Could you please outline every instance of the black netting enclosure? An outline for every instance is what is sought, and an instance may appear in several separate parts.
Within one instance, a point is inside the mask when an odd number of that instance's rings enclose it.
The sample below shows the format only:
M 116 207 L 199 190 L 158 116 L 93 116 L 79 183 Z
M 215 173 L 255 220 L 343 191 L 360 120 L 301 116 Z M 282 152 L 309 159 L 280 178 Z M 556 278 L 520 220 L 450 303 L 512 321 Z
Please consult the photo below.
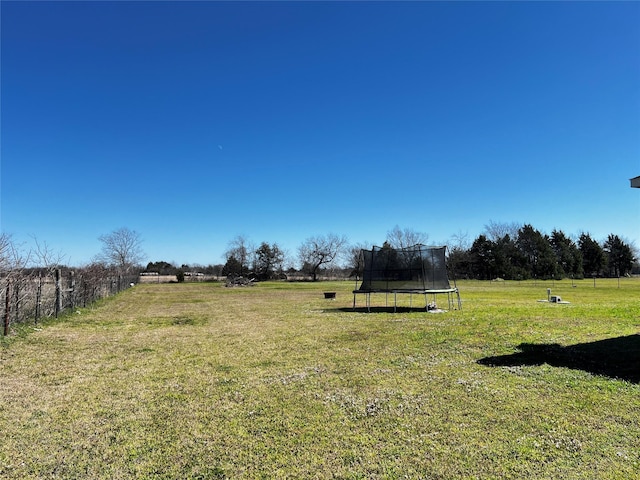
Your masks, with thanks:
M 427 310 L 435 305 L 435 296 L 439 294 L 446 294 L 449 308 L 462 307 L 457 287 L 451 285 L 446 265 L 446 247 L 435 247 L 418 244 L 407 248 L 396 249 L 388 246 L 378 247 L 374 246 L 371 250 L 361 250 L 362 270 L 362 278 L 360 286 L 354 292 L 354 309 L 356 305 L 356 294 L 366 294 L 366 307 L 370 311 L 371 299 L 371 294 L 378 293 L 394 294 L 394 311 L 397 305 L 397 294 L 421 294 L 425 296 L 425 306 Z M 433 301 L 429 304 L 428 295 L 433 295 Z

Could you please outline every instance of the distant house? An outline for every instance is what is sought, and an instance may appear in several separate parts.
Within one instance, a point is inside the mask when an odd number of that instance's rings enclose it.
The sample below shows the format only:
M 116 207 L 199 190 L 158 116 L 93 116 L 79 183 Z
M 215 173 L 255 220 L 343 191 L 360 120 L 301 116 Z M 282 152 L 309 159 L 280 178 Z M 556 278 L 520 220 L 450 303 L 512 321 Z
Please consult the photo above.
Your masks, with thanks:
M 633 188 L 640 188 L 640 176 L 638 176 L 631 179 L 630 180 L 632 189 Z

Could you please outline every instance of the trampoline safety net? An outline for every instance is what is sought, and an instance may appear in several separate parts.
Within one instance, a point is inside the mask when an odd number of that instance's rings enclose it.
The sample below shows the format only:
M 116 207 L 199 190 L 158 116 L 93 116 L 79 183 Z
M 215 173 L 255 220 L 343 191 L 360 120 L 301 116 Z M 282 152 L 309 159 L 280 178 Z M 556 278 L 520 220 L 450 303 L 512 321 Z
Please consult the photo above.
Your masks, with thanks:
M 359 290 L 364 291 L 379 291 L 412 290 L 418 291 L 431 290 L 445 290 L 451 288 L 446 267 L 445 252 L 446 247 L 428 247 L 421 244 L 402 249 L 395 249 L 387 247 L 374 247 L 370 250 L 362 250 L 364 264 L 362 273 L 363 277 Z
M 361 293 L 366 294 L 383 292 L 396 293 L 457 293 L 457 288 L 450 285 L 446 264 L 446 247 L 435 247 L 418 244 L 407 248 L 395 249 L 388 246 L 378 247 L 374 246 L 371 250 L 361 250 L 362 262 L 362 281 L 358 289 L 354 290 L 354 308 L 355 306 L 355 294 Z

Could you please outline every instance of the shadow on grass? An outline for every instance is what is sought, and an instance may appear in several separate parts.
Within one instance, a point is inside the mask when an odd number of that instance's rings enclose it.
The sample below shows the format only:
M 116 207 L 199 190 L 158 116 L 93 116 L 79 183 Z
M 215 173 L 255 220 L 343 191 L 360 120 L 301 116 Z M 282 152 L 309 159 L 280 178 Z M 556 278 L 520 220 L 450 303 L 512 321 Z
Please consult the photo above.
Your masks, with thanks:
M 399 314 L 404 313 L 414 313 L 418 312 L 427 313 L 445 313 L 443 312 L 428 312 L 424 306 L 420 307 L 402 307 L 398 306 L 394 311 L 394 306 L 377 306 L 375 307 L 373 306 L 368 309 L 365 307 L 357 307 L 354 309 L 353 307 L 349 307 L 330 309 L 325 309 L 326 312 L 335 311 L 339 312 L 356 313 L 395 313 Z
M 520 353 L 485 358 L 478 360 L 479 364 L 490 366 L 530 366 L 546 364 L 556 367 L 563 367 L 585 371 L 593 374 L 607 376 L 611 378 L 624 380 L 634 383 L 640 383 L 640 334 L 566 346 L 562 346 L 558 344 L 535 344 L 523 343 L 518 346 Z

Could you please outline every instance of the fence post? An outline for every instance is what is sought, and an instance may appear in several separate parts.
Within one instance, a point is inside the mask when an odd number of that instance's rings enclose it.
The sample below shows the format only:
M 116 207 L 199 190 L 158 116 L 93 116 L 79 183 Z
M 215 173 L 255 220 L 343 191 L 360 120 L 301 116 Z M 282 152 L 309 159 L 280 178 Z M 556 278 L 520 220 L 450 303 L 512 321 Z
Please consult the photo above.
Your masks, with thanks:
M 14 303 L 14 319 L 17 324 L 20 320 L 19 318 L 20 312 L 20 287 L 21 283 L 19 277 L 13 289 Z
M 3 333 L 6 338 L 9 332 L 10 310 L 10 280 L 7 278 L 7 282 L 5 294 L 5 305 L 4 320 L 4 324 Z
M 57 319 L 61 309 L 61 304 L 62 300 L 61 295 L 61 288 L 60 269 L 56 269 L 55 272 L 55 316 Z
M 39 271 L 37 288 L 36 293 L 36 298 L 35 322 L 36 326 L 41 315 L 42 288 L 43 280 L 42 276 L 42 272 Z
M 75 308 L 75 288 L 76 282 L 75 277 L 75 273 L 74 271 L 70 271 L 70 290 L 69 288 L 70 296 L 70 300 L 69 304 L 71 309 Z

